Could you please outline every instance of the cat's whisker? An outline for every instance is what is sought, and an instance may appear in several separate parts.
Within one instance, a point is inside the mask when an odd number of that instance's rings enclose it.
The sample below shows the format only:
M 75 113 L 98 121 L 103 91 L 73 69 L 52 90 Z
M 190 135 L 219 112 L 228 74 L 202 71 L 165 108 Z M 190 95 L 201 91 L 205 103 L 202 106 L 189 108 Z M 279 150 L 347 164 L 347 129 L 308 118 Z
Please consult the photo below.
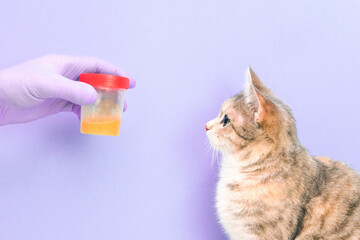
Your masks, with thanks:
M 214 149 L 212 149 L 212 153 L 210 165 L 212 169 L 213 168 L 214 160 Z
M 216 160 L 217 162 L 216 155 L 216 149 L 212 148 L 213 152 L 212 150 L 212 159 L 211 164 L 212 162 L 211 167 L 213 168 L 215 164 Z
M 207 150 L 210 154 L 211 156 L 210 167 L 213 168 L 214 162 L 214 150 L 211 145 L 209 141 L 206 143 L 207 147 L 206 145 Z
M 221 144 L 219 145 L 218 146 L 214 151 L 215 151 L 215 159 L 218 169 L 220 165 L 220 159 L 221 161 L 220 156 L 220 152 L 222 151 L 221 148 Z
M 206 145 L 207 151 L 211 154 L 211 158 L 210 165 L 212 168 L 213 164 L 213 158 L 214 154 L 213 151 L 214 151 L 211 145 L 210 141 L 206 141 Z M 210 136 L 209 137 L 210 139 Z
M 207 147 L 207 149 L 210 145 L 210 142 L 208 141 L 204 141 L 202 144 L 204 145 L 201 147 Z
M 220 170 L 220 166 L 219 157 L 220 157 L 218 152 L 217 158 L 218 156 L 218 161 L 217 161 L 219 172 Z M 224 152 L 224 148 L 223 144 L 220 145 L 221 151 L 222 152 Z

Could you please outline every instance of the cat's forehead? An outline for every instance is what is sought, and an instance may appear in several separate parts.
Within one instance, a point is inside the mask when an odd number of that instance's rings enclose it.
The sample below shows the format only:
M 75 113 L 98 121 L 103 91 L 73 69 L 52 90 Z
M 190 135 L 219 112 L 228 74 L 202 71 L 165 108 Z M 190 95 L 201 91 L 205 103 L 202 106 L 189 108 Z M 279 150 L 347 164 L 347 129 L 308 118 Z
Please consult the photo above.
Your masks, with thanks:
M 242 93 L 240 93 L 229 99 L 224 102 L 221 108 L 221 110 L 226 112 L 227 111 L 230 109 L 234 110 L 238 108 L 238 106 L 241 106 L 243 102 L 244 98 L 244 94 Z
M 221 111 L 223 112 L 227 112 L 228 110 L 233 108 L 233 100 L 232 98 L 227 100 L 222 104 Z

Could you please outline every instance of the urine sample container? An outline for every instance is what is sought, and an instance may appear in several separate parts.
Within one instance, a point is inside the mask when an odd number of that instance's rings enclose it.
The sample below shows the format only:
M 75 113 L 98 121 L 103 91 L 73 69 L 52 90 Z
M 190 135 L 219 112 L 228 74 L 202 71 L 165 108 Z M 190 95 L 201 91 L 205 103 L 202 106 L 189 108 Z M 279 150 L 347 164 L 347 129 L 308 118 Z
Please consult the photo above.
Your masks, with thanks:
M 85 105 L 81 105 L 81 128 L 80 132 L 86 134 L 90 134 L 111 136 L 115 136 L 119 135 L 122 117 L 124 102 L 125 92 L 129 87 L 129 78 L 112 75 L 89 73 L 82 73 L 80 77 L 79 81 L 89 84 L 95 88 L 97 92 L 97 98 L 95 104 Z

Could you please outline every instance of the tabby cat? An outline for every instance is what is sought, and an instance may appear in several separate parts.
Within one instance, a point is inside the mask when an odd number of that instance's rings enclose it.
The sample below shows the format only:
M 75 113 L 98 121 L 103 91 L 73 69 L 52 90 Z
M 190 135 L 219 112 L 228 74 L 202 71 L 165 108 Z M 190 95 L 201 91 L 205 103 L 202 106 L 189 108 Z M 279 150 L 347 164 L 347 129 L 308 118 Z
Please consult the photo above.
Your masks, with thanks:
M 295 121 L 290 108 L 274 95 L 272 91 L 263 84 L 253 71 L 249 68 L 245 91 L 240 93 L 224 102 L 218 116 L 206 124 L 206 132 L 212 146 L 222 154 L 220 173 L 217 189 L 216 206 L 219 220 L 230 239 L 235 240 L 313 240 L 317 239 L 336 240 L 360 240 L 360 176 L 342 162 L 338 162 L 326 157 L 312 157 L 300 143 L 297 137 Z

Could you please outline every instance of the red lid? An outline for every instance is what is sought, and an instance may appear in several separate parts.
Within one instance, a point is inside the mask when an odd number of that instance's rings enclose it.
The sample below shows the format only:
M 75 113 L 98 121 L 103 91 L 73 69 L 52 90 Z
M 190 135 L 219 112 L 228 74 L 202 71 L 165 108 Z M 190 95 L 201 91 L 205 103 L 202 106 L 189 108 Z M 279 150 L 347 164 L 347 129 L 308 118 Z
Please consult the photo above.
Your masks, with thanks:
M 102 88 L 121 89 L 128 89 L 129 87 L 129 79 L 125 77 L 120 76 L 103 74 L 87 73 L 81 73 L 80 76 L 79 81 L 87 83 L 91 85 L 95 88 Z

